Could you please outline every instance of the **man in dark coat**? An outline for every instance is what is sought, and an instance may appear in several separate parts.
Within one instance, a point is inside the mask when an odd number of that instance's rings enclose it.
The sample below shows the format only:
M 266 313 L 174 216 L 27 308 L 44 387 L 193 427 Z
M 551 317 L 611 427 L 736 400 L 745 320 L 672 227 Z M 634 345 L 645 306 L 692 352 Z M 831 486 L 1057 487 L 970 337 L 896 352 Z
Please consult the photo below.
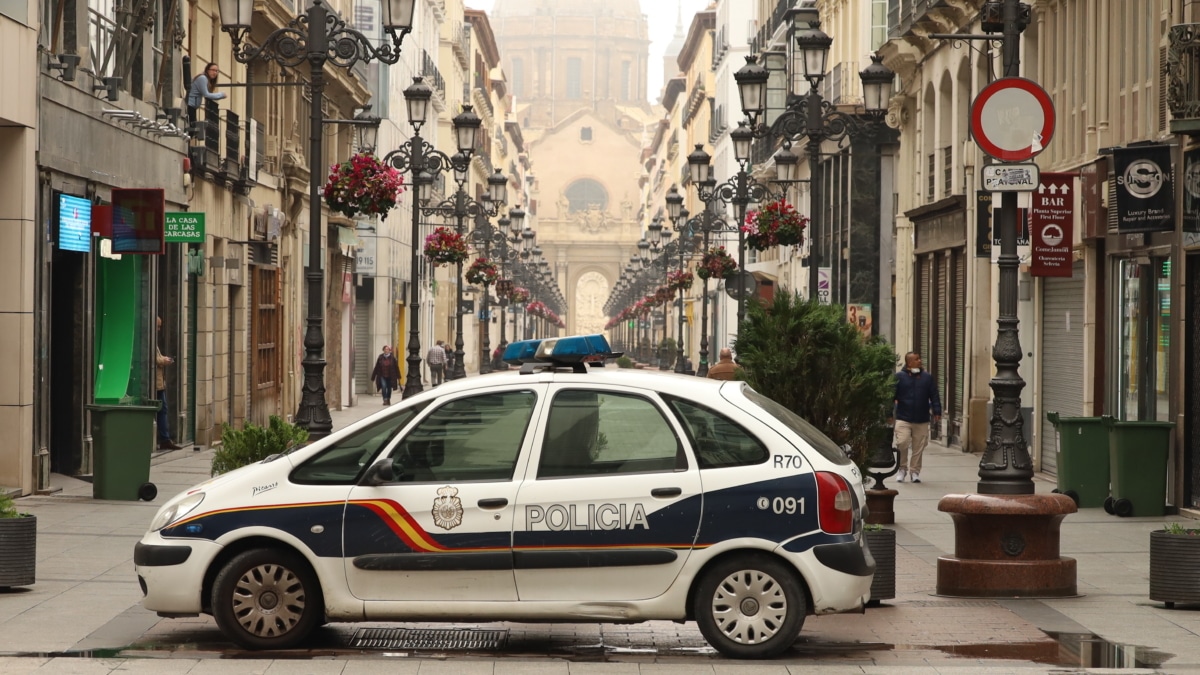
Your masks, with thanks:
M 921 357 L 916 351 L 905 354 L 905 368 L 896 374 L 894 402 L 894 445 L 899 451 L 899 470 L 897 474 L 897 482 L 904 482 L 907 476 L 913 483 L 920 483 L 923 453 L 929 438 L 930 421 L 939 422 L 942 410 L 936 384 L 931 374 L 923 370 Z

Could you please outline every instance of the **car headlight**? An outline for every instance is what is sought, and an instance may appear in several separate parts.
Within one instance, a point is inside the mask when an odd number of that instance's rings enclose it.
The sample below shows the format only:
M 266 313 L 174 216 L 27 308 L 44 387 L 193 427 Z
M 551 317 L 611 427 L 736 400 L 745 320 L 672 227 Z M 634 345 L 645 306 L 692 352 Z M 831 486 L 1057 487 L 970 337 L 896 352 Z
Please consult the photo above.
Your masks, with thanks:
M 201 504 L 205 497 L 205 492 L 198 492 L 187 496 L 173 503 L 169 503 L 162 508 L 155 517 L 150 526 L 150 531 L 158 531 L 187 515 Z

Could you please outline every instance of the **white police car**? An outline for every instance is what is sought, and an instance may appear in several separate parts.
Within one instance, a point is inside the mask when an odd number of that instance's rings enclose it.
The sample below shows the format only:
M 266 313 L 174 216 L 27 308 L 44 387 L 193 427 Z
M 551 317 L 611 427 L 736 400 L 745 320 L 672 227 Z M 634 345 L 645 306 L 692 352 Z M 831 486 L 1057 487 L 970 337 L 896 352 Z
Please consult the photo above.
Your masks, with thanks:
M 135 563 L 148 609 L 173 618 L 210 612 L 228 638 L 249 649 L 299 646 L 316 626 L 328 622 L 478 620 L 592 622 L 695 621 L 710 644 L 728 657 L 761 658 L 779 654 L 793 643 L 807 615 L 860 611 L 868 600 L 874 565 L 860 535 L 865 496 L 859 471 L 827 437 L 786 409 L 740 383 L 586 365 L 612 356 L 602 335 L 511 343 L 504 358 L 521 370 L 460 379 L 410 398 L 317 442 L 205 482 L 167 502 L 135 549 Z

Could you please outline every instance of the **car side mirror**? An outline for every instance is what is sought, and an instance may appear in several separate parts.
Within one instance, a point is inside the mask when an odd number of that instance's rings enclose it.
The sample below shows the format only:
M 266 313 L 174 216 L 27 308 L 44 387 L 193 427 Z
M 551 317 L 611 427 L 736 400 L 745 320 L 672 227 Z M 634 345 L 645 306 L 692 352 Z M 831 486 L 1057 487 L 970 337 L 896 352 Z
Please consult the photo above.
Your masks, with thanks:
M 372 486 L 378 486 L 395 482 L 396 478 L 393 463 L 391 457 L 382 457 L 373 463 L 368 469 L 361 481 L 363 485 Z

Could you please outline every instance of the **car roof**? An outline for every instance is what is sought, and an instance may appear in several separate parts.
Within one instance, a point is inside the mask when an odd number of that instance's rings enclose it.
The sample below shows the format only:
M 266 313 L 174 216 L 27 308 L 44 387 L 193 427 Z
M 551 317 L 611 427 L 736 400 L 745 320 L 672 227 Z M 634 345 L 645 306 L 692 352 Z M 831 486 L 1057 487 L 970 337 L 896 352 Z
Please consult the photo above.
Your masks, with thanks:
M 454 393 L 472 391 L 494 387 L 537 383 L 615 385 L 645 389 L 692 398 L 704 398 L 719 397 L 719 391 L 724 385 L 741 386 L 741 382 L 715 380 L 666 371 L 623 368 L 609 365 L 604 367 L 589 367 L 585 373 L 572 372 L 568 369 L 548 369 L 523 372 L 518 368 L 448 381 L 434 389 L 425 389 L 421 396 L 432 398 Z

